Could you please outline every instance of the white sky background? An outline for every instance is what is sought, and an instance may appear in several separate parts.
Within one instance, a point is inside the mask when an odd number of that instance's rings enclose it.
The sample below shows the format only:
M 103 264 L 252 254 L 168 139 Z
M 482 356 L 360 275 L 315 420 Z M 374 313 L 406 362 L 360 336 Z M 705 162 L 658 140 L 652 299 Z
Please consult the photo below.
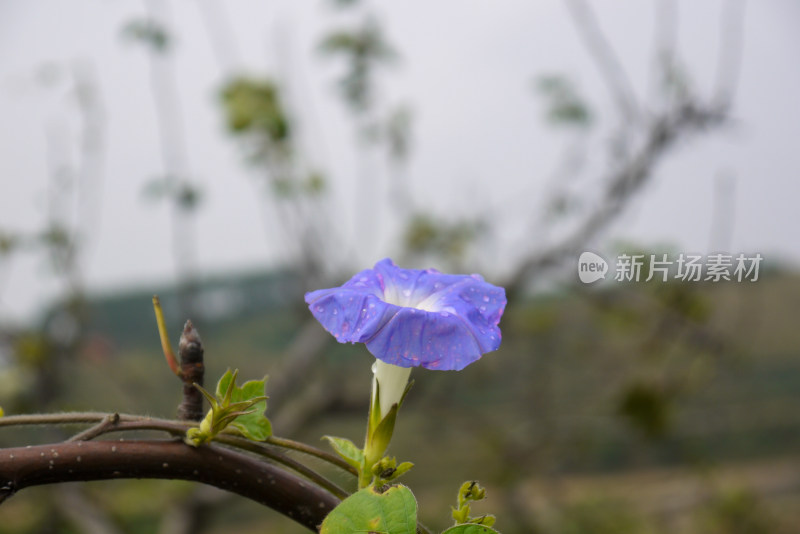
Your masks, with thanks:
M 543 106 L 531 87 L 537 74 L 570 74 L 597 112 L 600 124 L 611 116 L 611 100 L 564 7 L 558 0 L 464 1 L 379 3 L 376 12 L 401 59 L 381 76 L 385 103 L 408 102 L 414 110 L 412 159 L 407 174 L 420 205 L 444 216 L 466 215 L 489 205 L 499 218 L 498 231 L 507 242 L 493 246 L 481 267 L 503 271 L 491 262 L 510 262 L 509 245 L 535 245 L 535 232 L 527 227 L 551 183 L 552 172 L 570 137 L 543 122 Z M 45 132 L 47 128 L 76 129 L 75 108 L 62 84 L 47 88 L 35 81 L 42 65 L 82 62 L 93 67 L 106 113 L 105 171 L 101 215 L 85 261 L 86 277 L 92 290 L 173 280 L 167 204 L 144 201 L 143 185 L 163 172 L 145 48 L 120 37 L 124 24 L 147 13 L 142 3 L 104 0 L 44 1 L 4 0 L 0 2 L 0 231 L 33 232 L 43 227 L 48 176 Z M 736 125 L 678 147 L 604 241 L 618 238 L 690 252 L 709 252 L 711 238 L 715 177 L 723 173 L 736 177 L 730 252 L 760 252 L 770 259 L 800 261 L 800 32 L 800 4 L 792 0 L 748 2 L 743 60 L 735 107 Z M 199 268 L 204 273 L 280 264 L 282 241 L 276 229 L 267 230 L 254 169 L 243 162 L 241 147 L 226 134 L 216 93 L 227 75 L 216 60 L 196 2 L 169 2 L 175 68 L 188 150 L 189 173 L 204 189 L 204 201 L 198 216 Z M 339 66 L 321 60 L 315 49 L 323 34 L 347 21 L 322 1 L 274 1 L 239 0 L 219 3 L 233 31 L 244 71 L 281 78 L 298 116 L 308 160 L 326 171 L 331 179 L 329 212 L 349 236 L 354 225 L 356 157 L 351 127 L 332 86 Z M 648 93 L 653 53 L 654 2 L 593 1 L 601 24 L 640 96 Z M 681 56 L 697 89 L 705 95 L 713 88 L 721 2 L 679 2 Z M 29 317 L 59 291 L 42 256 L 24 255 L 0 264 L 0 320 Z M 388 212 L 377 221 L 378 240 L 360 246 L 356 270 L 397 251 L 390 237 L 398 224 Z M 374 186 L 385 195 L 386 183 Z

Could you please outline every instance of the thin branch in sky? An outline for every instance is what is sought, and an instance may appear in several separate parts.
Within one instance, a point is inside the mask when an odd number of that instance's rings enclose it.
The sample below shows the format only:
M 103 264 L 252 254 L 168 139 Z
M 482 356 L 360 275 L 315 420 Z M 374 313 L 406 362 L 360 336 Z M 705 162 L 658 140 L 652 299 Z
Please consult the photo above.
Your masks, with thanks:
M 242 68 L 242 59 L 235 33 L 230 24 L 224 5 L 217 0 L 198 0 L 196 4 L 210 40 L 213 51 L 219 66 L 225 74 L 229 74 Z
M 193 187 L 189 181 L 188 160 L 185 137 L 184 125 L 174 66 L 169 48 L 166 44 L 160 47 L 152 46 L 147 50 L 150 68 L 150 80 L 156 113 L 156 120 L 163 167 L 162 171 L 171 213 L 172 252 L 176 268 L 180 298 L 181 314 L 187 318 L 193 310 L 192 297 L 195 275 L 197 242 L 193 212 L 195 207 L 194 203 L 185 201 L 186 196 Z M 163 0 L 145 0 L 149 19 L 155 22 L 158 28 L 169 26 L 168 21 L 169 15 L 166 4 Z
M 654 38 L 653 49 L 654 55 L 651 65 L 650 89 L 651 93 L 651 102 L 658 102 L 659 98 L 663 97 L 665 86 L 668 82 L 668 76 L 675 70 L 677 62 L 677 48 L 679 21 L 677 3 L 673 0 L 657 0 L 654 12 Z
M 74 83 L 74 93 L 80 112 L 82 129 L 80 135 L 80 159 L 77 165 L 81 183 L 78 193 L 78 198 L 76 230 L 81 237 L 84 254 L 90 242 L 89 235 L 98 235 L 100 230 L 104 184 L 106 117 L 104 103 L 100 93 L 99 86 L 92 63 L 74 63 L 71 70 Z
M 566 4 L 572 17 L 579 35 L 584 42 L 588 51 L 593 57 L 607 86 L 624 117 L 629 121 L 635 121 L 640 117 L 639 107 L 634 89 L 627 74 L 608 40 L 601 30 L 596 15 L 589 4 L 584 0 L 567 0 Z
M 745 0 L 726 0 L 720 14 L 720 41 L 719 45 L 714 98 L 719 106 L 726 107 L 730 106 L 734 99 L 741 68 L 745 30 L 744 26 L 745 10 Z

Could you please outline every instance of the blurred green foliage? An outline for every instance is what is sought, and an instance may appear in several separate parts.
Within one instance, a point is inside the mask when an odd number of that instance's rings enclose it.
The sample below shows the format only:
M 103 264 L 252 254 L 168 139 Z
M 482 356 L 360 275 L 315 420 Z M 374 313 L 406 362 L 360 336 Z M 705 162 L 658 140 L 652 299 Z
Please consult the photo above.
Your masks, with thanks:
M 373 103 L 374 94 L 373 69 L 396 57 L 396 53 L 387 41 L 377 19 L 367 16 L 361 24 L 353 28 L 333 31 L 323 38 L 319 46 L 321 52 L 330 56 L 343 58 L 345 65 L 345 71 L 337 83 L 343 98 L 353 112 L 360 113 L 367 111 Z
M 715 496 L 700 512 L 698 521 L 701 530 L 707 534 L 773 534 L 779 529 L 775 519 L 769 512 L 762 501 L 756 494 L 749 490 L 739 488 L 724 491 L 719 495 Z
M 480 219 L 468 220 L 446 221 L 434 216 L 423 213 L 417 213 L 410 218 L 403 237 L 404 246 L 408 253 L 417 258 L 429 256 L 434 256 L 445 261 L 458 264 L 463 259 L 469 248 L 481 235 L 486 230 L 486 223 Z
M 631 425 L 640 430 L 646 436 L 652 439 L 664 437 L 668 430 L 670 419 L 670 404 L 667 396 L 658 385 L 645 383 L 634 383 L 625 386 L 620 397 L 618 408 L 619 413 L 628 420 Z
M 148 18 L 132 20 L 123 27 L 122 34 L 123 36 L 142 43 L 150 47 L 154 52 L 163 53 L 168 51 L 171 44 L 171 38 L 169 32 L 166 27 L 156 20 Z
M 221 93 L 222 100 L 229 130 L 235 135 L 252 134 L 262 136 L 275 145 L 285 143 L 290 137 L 290 122 L 281 103 L 277 86 L 273 81 L 266 79 L 244 78 L 236 78 L 226 84 Z
M 646 534 L 651 531 L 647 525 L 646 521 L 632 509 L 627 503 L 606 500 L 584 500 L 567 506 L 560 513 L 555 530 L 556 534 Z
M 569 78 L 559 75 L 540 76 L 536 81 L 536 89 L 546 105 L 546 117 L 552 124 L 582 127 L 587 127 L 592 124 L 593 116 L 589 106 L 579 94 L 573 83 Z

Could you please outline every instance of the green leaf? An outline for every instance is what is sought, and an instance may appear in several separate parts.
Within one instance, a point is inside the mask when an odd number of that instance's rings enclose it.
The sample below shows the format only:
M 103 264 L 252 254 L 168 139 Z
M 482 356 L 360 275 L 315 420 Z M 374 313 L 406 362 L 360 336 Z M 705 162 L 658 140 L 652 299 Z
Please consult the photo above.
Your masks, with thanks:
M 245 437 L 252 440 L 259 441 L 264 441 L 272 435 L 272 430 L 270 421 L 264 416 L 267 406 L 266 400 L 261 400 L 248 408 L 248 412 L 238 416 L 230 425 Z M 249 381 L 239 387 L 234 384 L 231 394 L 231 403 L 238 403 L 253 400 L 264 396 L 266 378 L 263 380 L 255 380 Z
M 452 527 L 443 532 L 442 534 L 499 534 L 496 530 L 482 525 L 472 524 L 465 524 Z
M 337 454 L 343 458 L 349 464 L 359 470 L 364 459 L 363 451 L 359 448 L 351 441 L 347 439 L 327 435 L 322 438 L 329 442 Z
M 412 493 L 406 486 L 396 485 L 381 493 L 371 487 L 360 490 L 341 502 L 325 519 L 320 528 L 320 534 L 352 534 L 356 532 L 370 532 L 382 534 L 416 534 L 417 522 L 417 503 Z
M 251 401 L 264 397 L 266 377 L 262 380 L 254 380 L 244 383 L 240 388 L 235 382 L 238 371 L 232 371 L 228 369 L 218 382 L 216 389 L 216 397 L 224 407 L 232 408 L 238 404 L 244 409 L 244 413 L 239 414 L 227 425 L 246 438 L 257 441 L 264 441 L 272 435 L 271 422 L 265 417 L 264 413 L 267 407 L 266 399 L 253 403 Z
M 255 441 L 266 441 L 272 434 L 271 422 L 262 413 L 254 412 L 254 413 L 238 417 L 235 422 L 229 426 L 235 429 L 245 437 Z M 265 408 L 267 403 L 263 403 Z
M 229 367 L 225 373 L 220 379 L 217 384 L 216 389 L 216 396 L 219 400 L 225 398 L 227 392 L 230 387 L 231 382 L 234 381 L 235 377 L 234 373 Z

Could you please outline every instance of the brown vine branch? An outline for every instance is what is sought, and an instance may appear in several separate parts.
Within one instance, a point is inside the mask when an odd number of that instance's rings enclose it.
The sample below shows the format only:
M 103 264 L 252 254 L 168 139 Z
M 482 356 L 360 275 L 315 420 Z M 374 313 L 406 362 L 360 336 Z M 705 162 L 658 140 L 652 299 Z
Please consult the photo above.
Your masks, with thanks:
M 212 445 L 194 448 L 177 441 L 148 440 L 144 441 L 77 441 L 45 445 L 0 449 L 0 503 L 18 491 L 29 487 L 62 482 L 139 478 L 177 479 L 199 482 L 232 492 L 272 508 L 314 531 L 328 513 L 338 504 L 339 500 L 326 491 L 269 463 L 260 461 L 240 453 Z
M 99 423 L 95 429 L 102 425 L 101 433 L 114 431 L 153 430 L 167 432 L 176 436 L 181 436 L 194 425 L 189 422 L 178 421 L 127 414 L 109 414 L 101 412 L 74 412 L 70 413 L 38 414 L 8 415 L 0 418 L 0 428 L 10 426 L 63 425 Z M 276 436 L 271 436 L 267 439 L 267 443 L 277 447 L 296 451 L 319 459 L 336 466 L 348 472 L 355 474 L 355 469 L 339 457 L 325 451 L 304 443 Z M 110 427 L 103 425 L 103 421 L 110 417 L 119 417 L 114 426 Z
M 177 437 L 183 436 L 192 425 L 187 422 L 158 419 L 128 415 L 106 414 L 88 412 L 84 413 L 18 415 L 0 418 L 0 426 L 84 423 L 100 421 L 96 425 L 70 438 L 69 442 L 90 440 L 109 432 L 117 432 L 147 430 L 163 431 Z M 273 447 L 294 450 L 320 459 L 337 466 L 350 473 L 356 474 L 354 469 L 341 459 L 331 454 L 308 445 L 283 438 L 271 437 L 267 441 L 272 447 L 267 444 L 248 440 L 232 434 L 221 434 L 215 439 L 220 443 L 257 454 L 291 469 L 340 498 L 344 498 L 349 494 L 339 486 L 303 464 L 277 451 Z

